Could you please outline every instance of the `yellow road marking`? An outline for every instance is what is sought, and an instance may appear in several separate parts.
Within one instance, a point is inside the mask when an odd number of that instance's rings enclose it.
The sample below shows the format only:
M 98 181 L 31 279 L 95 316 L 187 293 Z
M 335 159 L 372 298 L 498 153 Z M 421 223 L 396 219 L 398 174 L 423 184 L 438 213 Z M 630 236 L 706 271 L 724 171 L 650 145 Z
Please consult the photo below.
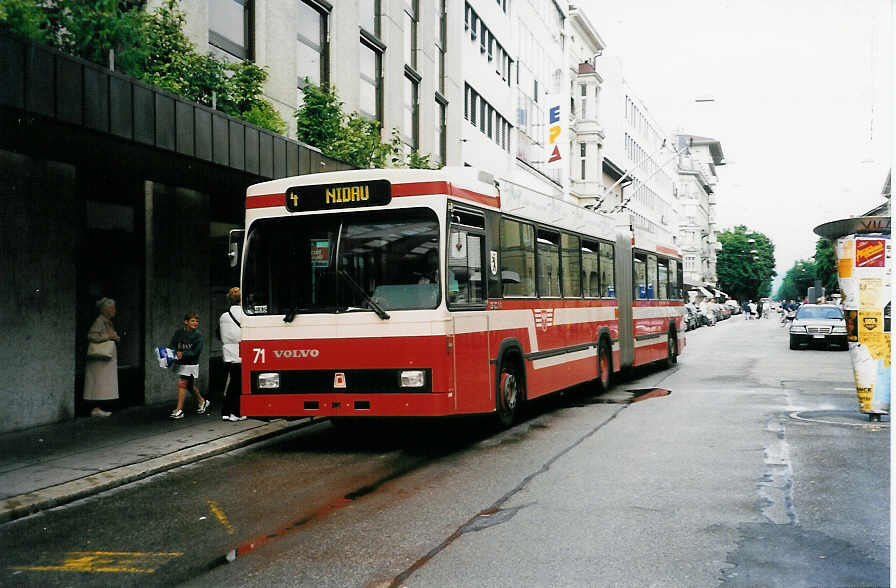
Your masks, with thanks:
M 222 525 L 226 528 L 229 535 L 233 535 L 235 531 L 232 525 L 226 515 L 221 508 L 217 501 L 207 500 L 208 504 L 211 511 Z
M 153 574 L 156 569 L 170 560 L 182 556 L 183 552 L 119 552 L 96 551 L 92 552 L 67 552 L 64 561 L 58 565 L 28 566 L 12 566 L 11 569 L 25 571 L 46 571 L 77 572 L 112 573 L 134 573 Z

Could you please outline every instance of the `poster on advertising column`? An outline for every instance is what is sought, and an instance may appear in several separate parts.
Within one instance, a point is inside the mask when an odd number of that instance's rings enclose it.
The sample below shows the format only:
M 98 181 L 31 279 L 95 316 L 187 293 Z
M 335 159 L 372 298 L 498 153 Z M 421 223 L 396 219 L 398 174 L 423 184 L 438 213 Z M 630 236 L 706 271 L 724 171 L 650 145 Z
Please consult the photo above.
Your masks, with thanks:
M 873 416 L 889 413 L 891 372 L 890 327 L 889 315 L 890 309 L 892 258 L 891 242 L 888 234 L 864 235 L 849 234 L 836 239 L 835 252 L 837 256 L 838 282 L 843 298 L 844 313 L 847 319 L 848 342 L 853 366 L 859 411 Z

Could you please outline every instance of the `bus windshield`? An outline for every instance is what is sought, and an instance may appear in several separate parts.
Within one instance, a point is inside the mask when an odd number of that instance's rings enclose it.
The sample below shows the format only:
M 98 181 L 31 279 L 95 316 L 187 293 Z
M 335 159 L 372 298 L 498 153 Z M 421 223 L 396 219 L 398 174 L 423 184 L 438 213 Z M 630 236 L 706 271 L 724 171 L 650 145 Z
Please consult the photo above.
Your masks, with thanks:
M 433 309 L 439 305 L 439 239 L 438 220 L 433 210 L 422 208 L 300 216 L 259 220 L 251 226 L 247 240 L 242 290 L 244 309 L 247 314 L 256 315 L 346 312 L 376 309 L 381 318 L 389 318 L 382 310 Z

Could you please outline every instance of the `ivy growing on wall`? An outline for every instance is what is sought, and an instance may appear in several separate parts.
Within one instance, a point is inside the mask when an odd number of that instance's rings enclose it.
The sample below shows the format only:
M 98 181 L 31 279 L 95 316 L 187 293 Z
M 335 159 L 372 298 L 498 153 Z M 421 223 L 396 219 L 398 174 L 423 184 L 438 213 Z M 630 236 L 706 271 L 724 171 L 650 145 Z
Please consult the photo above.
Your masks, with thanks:
M 323 154 L 361 168 L 406 167 L 421 169 L 433 168 L 429 155 L 413 151 L 408 152 L 401 140 L 397 131 L 393 129 L 389 143 L 381 141 L 381 123 L 361 117 L 356 111 L 350 114 L 343 113 L 343 105 L 333 87 L 314 85 L 306 77 L 302 104 L 296 109 L 297 139 L 320 149 Z
M 143 1 L 122 0 L 1 0 L 0 5 L 0 26 L 29 39 L 50 45 L 65 53 L 103 65 L 109 65 L 110 51 L 114 56 L 115 69 L 160 88 L 207 106 L 213 106 L 213 95 L 218 110 L 275 132 L 284 133 L 287 127 L 271 103 L 263 97 L 263 86 L 268 74 L 266 70 L 251 62 L 227 63 L 213 56 L 199 53 L 184 33 L 185 14 L 178 8 L 176 0 L 168 0 L 152 13 L 142 10 Z

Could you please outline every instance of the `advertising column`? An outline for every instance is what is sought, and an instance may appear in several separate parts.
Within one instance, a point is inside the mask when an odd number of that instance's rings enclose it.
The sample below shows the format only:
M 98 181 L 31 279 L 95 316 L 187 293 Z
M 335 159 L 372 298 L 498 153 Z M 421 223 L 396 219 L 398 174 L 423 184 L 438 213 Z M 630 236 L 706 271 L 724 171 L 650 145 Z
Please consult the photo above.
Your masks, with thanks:
M 891 305 L 892 252 L 889 217 L 860 217 L 830 222 L 815 228 L 817 234 L 834 241 L 837 260 L 838 279 L 847 326 L 849 346 L 853 366 L 859 410 L 873 420 L 880 420 L 880 415 L 889 414 L 891 371 L 891 322 L 890 317 Z

